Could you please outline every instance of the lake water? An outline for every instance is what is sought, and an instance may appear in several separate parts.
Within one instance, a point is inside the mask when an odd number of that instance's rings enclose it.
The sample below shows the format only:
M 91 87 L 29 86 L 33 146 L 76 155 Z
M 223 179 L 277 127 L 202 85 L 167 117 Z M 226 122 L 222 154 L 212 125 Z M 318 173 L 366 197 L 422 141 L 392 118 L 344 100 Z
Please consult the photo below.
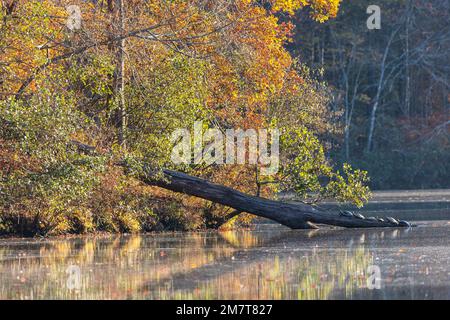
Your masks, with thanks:
M 410 229 L 323 229 L 315 231 L 293 231 L 274 225 L 259 226 L 258 230 L 196 233 L 164 233 L 160 234 L 100 237 L 79 237 L 70 239 L 20 240 L 0 240 L 0 299 L 359 299 L 364 298 L 387 299 L 450 299 L 450 222 L 437 221 L 424 223 L 418 223 L 418 227 Z

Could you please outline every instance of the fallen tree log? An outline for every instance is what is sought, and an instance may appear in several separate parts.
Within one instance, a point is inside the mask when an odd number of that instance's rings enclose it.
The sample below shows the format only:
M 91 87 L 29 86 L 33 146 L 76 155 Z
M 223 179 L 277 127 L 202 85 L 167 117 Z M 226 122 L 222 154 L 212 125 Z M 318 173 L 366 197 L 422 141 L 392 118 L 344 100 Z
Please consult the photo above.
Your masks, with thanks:
M 357 215 L 343 215 L 338 212 L 325 211 L 313 206 L 301 203 L 288 203 L 249 195 L 228 187 L 210 182 L 206 180 L 179 172 L 165 169 L 163 172 L 163 179 L 157 178 L 151 174 L 141 177 L 141 180 L 146 184 L 197 197 L 233 208 L 240 212 L 245 212 L 269 219 L 294 229 L 313 229 L 318 227 L 314 224 L 324 224 L 342 227 L 353 228 L 396 227 L 407 227 L 408 223 L 399 224 L 398 222 L 386 220 L 381 221 L 371 218 L 357 217 Z
M 338 211 L 335 212 L 322 210 L 314 206 L 301 203 L 290 203 L 268 199 L 256 196 L 249 195 L 228 187 L 210 182 L 210 181 L 172 170 L 162 169 L 162 177 L 148 169 L 145 175 L 141 175 L 140 180 L 148 185 L 157 186 L 169 190 L 197 197 L 217 203 L 235 209 L 235 212 L 230 215 L 230 218 L 242 212 L 246 212 L 258 216 L 272 220 L 293 229 L 315 229 L 319 228 L 314 224 L 324 224 L 342 227 L 353 228 L 407 227 L 411 226 L 408 222 L 404 221 L 399 222 L 394 219 L 381 219 L 381 221 L 372 217 L 366 218 L 361 215 L 355 214 L 342 214 Z M 79 151 L 88 154 L 96 154 L 95 147 L 84 144 L 73 140 L 71 145 L 75 145 Z M 121 161 L 116 164 L 127 169 L 128 167 L 125 162 Z

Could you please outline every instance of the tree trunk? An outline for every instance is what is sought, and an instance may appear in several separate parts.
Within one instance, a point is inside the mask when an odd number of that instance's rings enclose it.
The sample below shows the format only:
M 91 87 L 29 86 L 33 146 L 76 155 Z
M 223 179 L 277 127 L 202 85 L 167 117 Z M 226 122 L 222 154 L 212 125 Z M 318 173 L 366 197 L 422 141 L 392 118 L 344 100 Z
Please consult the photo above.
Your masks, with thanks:
M 412 12 L 411 7 L 411 0 L 407 0 L 407 14 L 406 24 L 405 47 L 405 74 L 406 78 L 405 91 L 405 100 L 404 113 L 409 120 L 410 116 L 411 100 L 411 83 L 410 60 L 410 32 L 409 34 L 411 16 Z
M 287 203 L 249 195 L 228 187 L 212 183 L 206 180 L 171 170 L 163 170 L 164 179 L 158 178 L 151 174 L 141 177 L 142 181 L 150 185 L 157 186 L 173 191 L 182 193 L 194 196 L 233 208 L 241 212 L 245 212 L 269 219 L 294 229 L 310 229 L 317 228 L 314 224 L 325 224 L 343 227 L 356 228 L 385 227 L 391 227 L 398 226 L 386 221 L 382 222 L 375 220 L 362 219 L 355 217 L 342 216 L 337 212 L 333 212 L 321 210 L 313 206 L 301 203 Z
M 156 174 L 151 168 L 147 168 L 146 173 L 138 178 L 143 182 L 152 186 L 157 186 L 172 191 L 197 197 L 235 209 L 229 216 L 230 219 L 242 212 L 246 212 L 255 215 L 272 220 L 293 229 L 317 229 L 315 223 L 332 225 L 341 227 L 356 228 L 397 227 L 405 227 L 405 225 L 401 225 L 387 221 L 381 221 L 342 215 L 338 212 L 333 212 L 329 210 L 323 210 L 311 205 L 302 203 L 284 202 L 268 199 L 257 196 L 249 195 L 228 187 L 210 182 L 206 180 L 175 171 L 166 169 L 162 169 L 162 175 Z M 92 155 L 96 154 L 94 147 L 73 140 L 71 144 L 78 148 L 80 152 Z M 129 168 L 125 162 L 120 161 L 115 163 L 117 165 L 127 169 Z
M 372 151 L 373 144 L 373 140 L 377 111 L 380 104 L 381 94 L 384 87 L 385 76 L 386 68 L 386 63 L 390 48 L 396 33 L 398 29 L 393 31 L 386 46 L 381 63 L 380 70 L 380 74 L 377 86 L 377 91 L 374 104 L 371 113 L 369 121 L 369 130 L 366 149 L 368 152 Z
M 117 84 L 116 91 L 118 103 L 118 142 L 122 147 L 126 148 L 126 128 L 127 124 L 126 109 L 124 88 L 125 86 L 125 38 L 123 38 L 118 42 L 117 51 Z M 121 35 L 125 33 L 125 11 L 124 0 L 117 0 L 118 16 L 118 22 Z

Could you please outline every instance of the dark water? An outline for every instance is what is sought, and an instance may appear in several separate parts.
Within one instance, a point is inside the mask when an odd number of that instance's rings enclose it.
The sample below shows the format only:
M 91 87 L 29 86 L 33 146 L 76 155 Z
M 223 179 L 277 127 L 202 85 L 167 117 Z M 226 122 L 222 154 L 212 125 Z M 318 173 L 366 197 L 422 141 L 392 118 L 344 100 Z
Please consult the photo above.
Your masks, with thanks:
M 434 222 L 430 223 L 419 223 L 419 227 L 408 230 L 401 229 L 345 230 L 324 229 L 317 231 L 293 231 L 272 225 L 253 231 L 161 234 L 137 236 L 43 240 L 0 240 L 0 299 L 246 299 L 356 299 L 365 298 L 388 299 L 450 299 L 450 222 Z

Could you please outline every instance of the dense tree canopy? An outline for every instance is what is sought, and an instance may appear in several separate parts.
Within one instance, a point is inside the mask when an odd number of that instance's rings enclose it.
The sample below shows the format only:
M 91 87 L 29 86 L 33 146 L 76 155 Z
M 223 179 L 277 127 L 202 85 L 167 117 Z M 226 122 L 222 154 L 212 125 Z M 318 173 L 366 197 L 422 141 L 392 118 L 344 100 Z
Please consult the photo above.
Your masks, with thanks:
M 311 71 L 292 57 L 285 47 L 292 39 L 294 27 L 290 21 L 300 9 L 318 24 L 336 16 L 340 0 L 256 1 L 245 0 L 223 1 L 196 0 L 190 1 L 127 1 L 3 0 L 0 12 L 0 124 L 0 232 L 35 234 L 94 231 L 128 231 L 216 227 L 226 221 L 230 210 L 202 200 L 196 200 L 142 185 L 132 177 L 145 165 L 156 172 L 161 168 L 172 167 L 206 177 L 246 192 L 271 196 L 277 191 L 294 191 L 306 201 L 315 202 L 327 196 L 361 205 L 368 199 L 367 175 L 345 164 L 342 170 L 334 170 L 326 156 L 329 145 L 323 143 L 340 133 L 339 125 L 332 123 L 338 113 L 329 112 L 328 107 L 332 98 L 326 85 L 318 81 Z M 178 128 L 191 128 L 200 119 L 206 127 L 254 129 L 276 127 L 281 129 L 281 169 L 276 176 L 261 178 L 256 165 L 209 165 L 201 164 L 176 166 L 170 161 L 171 133 Z M 65 10 L 70 5 L 78 5 L 81 15 L 81 28 L 71 26 L 72 12 Z M 130 169 L 125 173 L 114 164 L 126 160 Z M 95 151 L 81 150 L 84 145 L 94 146 Z

